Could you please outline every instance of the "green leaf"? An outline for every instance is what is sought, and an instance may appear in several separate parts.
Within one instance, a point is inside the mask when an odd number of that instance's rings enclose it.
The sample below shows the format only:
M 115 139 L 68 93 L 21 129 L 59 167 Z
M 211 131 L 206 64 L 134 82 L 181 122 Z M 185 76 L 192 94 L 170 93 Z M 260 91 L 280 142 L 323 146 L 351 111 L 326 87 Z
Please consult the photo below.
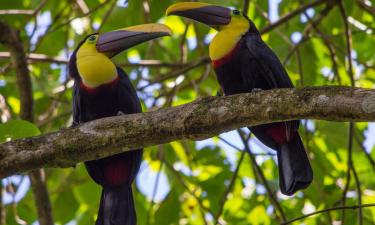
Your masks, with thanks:
M 77 211 L 79 207 L 79 204 L 77 200 L 71 190 L 66 190 L 61 193 L 58 196 L 55 200 L 53 206 L 54 209 L 59 209 L 53 211 L 54 215 L 54 219 L 58 222 L 64 224 L 68 222 L 74 218 Z
M 0 124 L 0 143 L 11 140 L 35 136 L 40 134 L 39 128 L 34 125 L 34 124 L 24 120 L 11 120 L 3 124 Z

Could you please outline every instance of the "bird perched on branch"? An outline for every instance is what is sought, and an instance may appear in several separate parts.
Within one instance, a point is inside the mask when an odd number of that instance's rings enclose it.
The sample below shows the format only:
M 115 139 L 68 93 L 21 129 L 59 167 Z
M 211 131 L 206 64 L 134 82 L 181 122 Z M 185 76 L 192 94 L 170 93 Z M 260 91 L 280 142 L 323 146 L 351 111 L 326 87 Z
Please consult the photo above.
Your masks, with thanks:
M 69 72 L 71 77 L 73 77 L 75 82 L 73 92 L 73 116 L 74 124 L 78 124 L 93 120 L 100 118 L 125 114 L 138 113 L 142 111 L 140 102 L 132 85 L 126 73 L 111 61 L 111 57 L 129 48 L 152 39 L 172 34 L 169 28 L 160 24 L 145 24 L 126 28 L 102 34 L 93 34 L 86 37 L 77 47 L 70 58 L 69 65 Z M 135 211 L 131 185 L 136 176 L 139 169 L 142 157 L 142 148 L 131 151 L 96 160 L 85 162 L 86 167 L 89 174 L 95 182 L 103 187 L 96 225 L 136 225 L 136 215 Z
M 287 73 L 279 60 L 272 50 L 264 43 L 259 32 L 252 21 L 245 15 L 238 10 L 204 3 L 192 2 L 182 2 L 170 6 L 165 13 L 168 15 L 176 15 L 186 17 L 203 23 L 217 30 L 218 32 L 209 45 L 209 54 L 219 82 L 225 94 L 228 95 L 277 88 L 291 88 L 293 85 Z M 250 128 L 253 134 L 265 145 L 277 151 L 278 164 L 279 170 L 279 183 L 282 194 L 291 195 L 301 189 L 308 187 L 313 178 L 313 172 L 307 155 L 300 137 L 298 133 L 299 121 L 294 121 L 274 123 L 251 127 Z

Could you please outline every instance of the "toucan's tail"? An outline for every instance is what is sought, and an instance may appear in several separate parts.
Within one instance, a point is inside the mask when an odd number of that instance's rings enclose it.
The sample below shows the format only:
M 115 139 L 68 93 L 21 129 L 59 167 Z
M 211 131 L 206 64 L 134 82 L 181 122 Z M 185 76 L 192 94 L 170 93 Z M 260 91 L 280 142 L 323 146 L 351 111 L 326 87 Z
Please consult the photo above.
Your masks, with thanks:
M 102 191 L 100 206 L 96 223 L 96 225 L 136 225 L 137 221 L 136 218 L 136 214 L 134 206 L 134 202 L 133 198 L 131 185 L 121 185 L 123 186 L 111 187 L 104 187 Z
M 301 139 L 298 133 L 290 142 L 283 144 L 277 152 L 278 163 L 279 173 L 279 183 L 282 194 L 290 195 L 294 194 L 298 190 L 308 187 L 311 182 L 313 178 L 313 174 L 312 170 L 307 154 L 305 150 Z

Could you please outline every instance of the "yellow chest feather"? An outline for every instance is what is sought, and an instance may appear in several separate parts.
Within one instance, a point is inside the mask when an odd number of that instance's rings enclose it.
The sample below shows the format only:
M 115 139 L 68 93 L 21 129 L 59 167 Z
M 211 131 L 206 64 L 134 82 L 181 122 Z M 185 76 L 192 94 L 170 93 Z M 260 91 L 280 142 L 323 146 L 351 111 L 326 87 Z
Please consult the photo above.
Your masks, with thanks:
M 238 42 L 244 34 L 248 31 L 249 27 L 248 21 L 243 18 L 232 18 L 231 23 L 225 26 L 220 27 L 220 30 L 213 39 L 209 47 L 209 53 L 211 60 L 217 60 L 222 58 L 234 49 Z
M 90 87 L 95 87 L 99 86 L 103 84 L 109 83 L 114 80 L 117 76 L 117 72 L 116 67 L 112 61 L 108 57 L 101 53 L 91 51 L 94 49 L 86 48 L 81 48 L 77 53 L 77 60 L 76 60 L 78 72 L 81 77 L 84 84 Z

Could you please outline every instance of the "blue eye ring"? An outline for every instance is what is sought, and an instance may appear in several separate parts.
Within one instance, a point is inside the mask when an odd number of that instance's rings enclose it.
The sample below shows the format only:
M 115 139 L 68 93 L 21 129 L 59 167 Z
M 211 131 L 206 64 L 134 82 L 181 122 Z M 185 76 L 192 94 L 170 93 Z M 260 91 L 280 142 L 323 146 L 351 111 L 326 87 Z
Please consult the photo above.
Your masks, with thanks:
M 231 12 L 235 15 L 240 15 L 242 13 L 238 10 L 236 9 Z
M 95 42 L 97 38 L 96 35 L 92 35 L 90 36 L 89 36 L 87 40 L 88 40 L 89 43 L 94 43 Z

